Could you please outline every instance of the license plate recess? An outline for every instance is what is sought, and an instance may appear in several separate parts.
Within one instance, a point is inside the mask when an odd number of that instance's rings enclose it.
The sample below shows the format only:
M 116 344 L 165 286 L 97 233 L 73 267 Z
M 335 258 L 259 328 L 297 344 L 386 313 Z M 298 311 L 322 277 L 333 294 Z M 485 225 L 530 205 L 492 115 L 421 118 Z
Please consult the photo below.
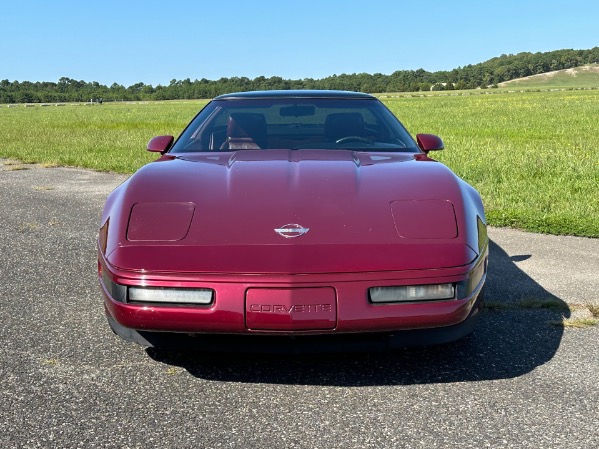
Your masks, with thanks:
M 316 288 L 252 288 L 247 290 L 245 302 L 245 319 L 247 328 L 251 330 L 296 331 L 323 330 L 330 330 L 335 328 L 337 324 L 337 310 L 335 289 L 328 287 L 318 287 Z

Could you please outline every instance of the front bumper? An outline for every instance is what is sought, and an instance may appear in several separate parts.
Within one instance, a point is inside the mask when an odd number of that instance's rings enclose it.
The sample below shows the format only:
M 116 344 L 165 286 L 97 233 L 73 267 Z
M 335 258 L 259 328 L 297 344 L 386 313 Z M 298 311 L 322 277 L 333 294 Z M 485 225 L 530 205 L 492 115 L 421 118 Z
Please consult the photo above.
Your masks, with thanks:
M 415 344 L 434 344 L 457 339 L 471 332 L 482 304 L 479 296 L 486 277 L 487 251 L 468 266 L 441 269 L 367 273 L 347 273 L 290 275 L 214 274 L 209 275 L 150 273 L 124 271 L 112 266 L 99 254 L 98 269 L 107 317 L 112 329 L 123 338 L 147 346 L 163 345 L 174 339 L 181 348 L 180 337 L 194 336 L 189 342 L 211 342 L 205 346 L 218 345 L 209 337 L 221 335 L 220 340 L 235 339 L 234 335 L 251 337 L 252 346 L 261 344 L 256 337 L 268 337 L 270 342 L 274 342 L 276 337 L 299 337 L 303 345 L 320 337 L 336 342 L 336 335 L 344 334 L 346 341 L 351 341 L 354 334 L 370 334 L 369 339 L 378 341 L 377 345 L 393 347 Z M 248 325 L 246 306 L 248 292 L 257 289 L 299 289 L 326 289 L 334 291 L 336 320 L 325 329 L 279 330 L 255 329 Z M 374 286 L 456 283 L 466 280 L 480 267 L 485 271 L 480 281 L 466 297 L 450 300 L 406 303 L 372 304 L 368 297 L 368 289 Z M 186 288 L 207 288 L 215 291 L 215 300 L 208 306 L 137 304 L 114 300 L 102 279 L 105 275 L 115 283 L 127 286 L 154 286 Z

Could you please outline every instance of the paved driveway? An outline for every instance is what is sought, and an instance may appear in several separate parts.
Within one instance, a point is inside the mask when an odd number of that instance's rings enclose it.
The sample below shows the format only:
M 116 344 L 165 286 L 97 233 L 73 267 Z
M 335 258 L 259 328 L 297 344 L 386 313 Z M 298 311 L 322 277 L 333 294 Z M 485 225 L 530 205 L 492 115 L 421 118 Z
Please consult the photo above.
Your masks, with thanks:
M 535 235 L 493 228 L 488 295 L 489 305 L 475 334 L 452 345 L 413 349 L 384 354 L 350 354 L 288 357 L 221 355 L 185 355 L 148 351 L 115 338 L 106 324 L 96 283 L 94 242 L 100 210 L 107 193 L 125 178 L 119 175 L 64 168 L 43 169 L 32 165 L 21 171 L 0 161 L 0 448 L 74 447 L 119 447 L 350 448 L 354 447 L 407 448 L 582 448 L 599 447 L 599 326 L 578 329 L 555 326 L 551 322 L 586 313 L 583 307 L 568 309 L 564 305 L 598 301 L 599 240 Z M 552 308 L 530 308 L 535 302 Z

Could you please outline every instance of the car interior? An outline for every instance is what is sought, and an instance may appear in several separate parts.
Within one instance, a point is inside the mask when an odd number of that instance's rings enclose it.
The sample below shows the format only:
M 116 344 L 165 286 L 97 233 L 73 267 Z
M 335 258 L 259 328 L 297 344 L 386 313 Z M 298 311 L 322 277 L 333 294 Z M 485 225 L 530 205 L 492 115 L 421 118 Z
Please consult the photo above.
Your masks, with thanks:
M 255 150 L 260 149 L 353 149 L 391 151 L 414 148 L 413 143 L 404 130 L 397 131 L 388 124 L 385 117 L 367 107 L 318 107 L 308 104 L 285 104 L 272 107 L 224 107 L 215 109 L 208 118 L 202 121 L 197 129 L 190 128 L 175 146 L 174 152 Z

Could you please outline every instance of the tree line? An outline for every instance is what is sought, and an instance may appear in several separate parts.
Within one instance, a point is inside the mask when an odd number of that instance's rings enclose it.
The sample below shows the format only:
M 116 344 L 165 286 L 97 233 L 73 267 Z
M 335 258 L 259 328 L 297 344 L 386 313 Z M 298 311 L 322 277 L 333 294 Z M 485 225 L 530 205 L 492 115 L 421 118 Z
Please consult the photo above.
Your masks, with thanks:
M 139 82 L 128 87 L 115 83 L 110 86 L 63 77 L 58 82 L 0 81 L 0 103 L 45 103 L 68 102 L 164 100 L 212 98 L 223 93 L 254 90 L 293 89 L 333 89 L 374 93 L 391 92 L 412 92 L 433 90 L 468 89 L 496 87 L 498 83 L 522 77 L 599 62 L 599 46 L 588 50 L 576 50 L 568 49 L 539 53 L 524 52 L 513 55 L 502 55 L 481 63 L 457 68 L 450 71 L 429 72 L 422 69 L 414 70 L 398 70 L 390 75 L 361 73 L 334 75 L 320 79 L 307 78 L 292 80 L 274 76 L 267 78 L 262 76 L 252 79 L 245 77 L 222 78 L 218 80 L 198 79 L 171 80 L 169 84 L 153 86 Z

